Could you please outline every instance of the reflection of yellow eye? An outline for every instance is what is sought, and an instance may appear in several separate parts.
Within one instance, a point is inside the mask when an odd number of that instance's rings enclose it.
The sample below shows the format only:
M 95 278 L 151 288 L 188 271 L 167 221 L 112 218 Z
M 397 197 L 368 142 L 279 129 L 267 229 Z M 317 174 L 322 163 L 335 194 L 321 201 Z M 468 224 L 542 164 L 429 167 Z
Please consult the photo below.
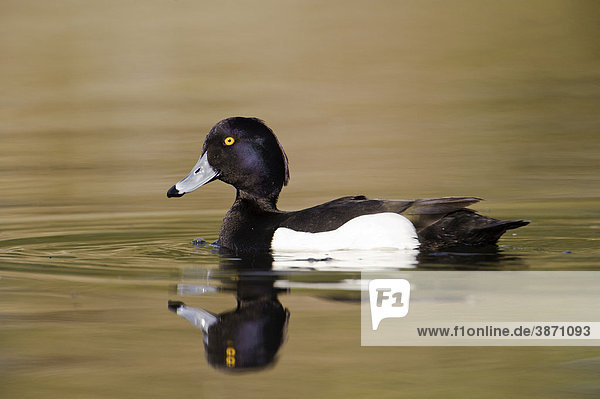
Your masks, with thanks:
M 230 146 L 230 145 L 234 144 L 235 140 L 233 137 L 227 137 L 226 139 L 225 137 L 224 143 L 225 145 Z
M 227 367 L 231 368 L 235 367 L 236 360 L 235 356 L 236 350 L 232 347 L 227 347 L 226 350 L 226 357 L 225 362 L 227 366 Z

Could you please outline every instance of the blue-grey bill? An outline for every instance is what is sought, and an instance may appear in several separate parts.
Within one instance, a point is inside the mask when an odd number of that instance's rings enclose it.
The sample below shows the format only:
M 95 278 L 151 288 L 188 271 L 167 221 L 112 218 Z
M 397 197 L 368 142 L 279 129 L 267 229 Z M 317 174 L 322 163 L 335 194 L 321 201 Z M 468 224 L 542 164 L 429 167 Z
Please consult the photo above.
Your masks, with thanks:
M 207 151 L 200 158 L 188 175 L 172 187 L 167 193 L 167 197 L 179 197 L 185 194 L 193 191 L 214 179 L 219 174 L 210 165 L 207 158 Z

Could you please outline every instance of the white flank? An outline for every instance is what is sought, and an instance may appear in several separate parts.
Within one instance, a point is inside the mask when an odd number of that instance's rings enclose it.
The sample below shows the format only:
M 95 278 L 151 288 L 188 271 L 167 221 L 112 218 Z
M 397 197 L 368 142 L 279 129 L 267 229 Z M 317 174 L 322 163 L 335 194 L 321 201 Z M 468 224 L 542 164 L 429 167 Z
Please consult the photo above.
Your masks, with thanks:
M 412 223 L 404 216 L 394 213 L 381 213 L 369 215 L 363 215 L 350 220 L 335 230 L 316 233 L 301 232 L 285 228 L 278 228 L 274 233 L 271 245 L 272 251 L 332 251 L 352 249 L 364 250 L 379 249 L 413 250 L 418 248 L 419 244 L 416 231 Z

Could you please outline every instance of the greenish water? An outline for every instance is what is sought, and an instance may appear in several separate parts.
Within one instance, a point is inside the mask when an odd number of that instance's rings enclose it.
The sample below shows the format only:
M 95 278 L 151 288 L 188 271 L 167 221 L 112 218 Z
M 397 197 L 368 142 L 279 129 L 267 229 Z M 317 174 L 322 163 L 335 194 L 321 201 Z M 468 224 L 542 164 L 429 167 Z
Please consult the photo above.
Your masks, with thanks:
M 476 209 L 495 218 L 531 220 L 531 224 L 501 238 L 499 256 L 421 257 L 417 266 L 423 269 L 600 270 L 600 90 L 600 6 L 595 2 L 372 2 L 226 2 L 48 2 L 4 0 L 0 7 L 0 144 L 0 394 L 1 398 L 200 397 L 466 397 L 591 398 L 600 395 L 600 350 L 592 348 L 525 347 L 477 348 L 364 348 L 360 346 L 360 307 L 354 292 L 332 292 L 327 283 L 358 277 L 359 270 L 350 263 L 338 270 L 284 269 L 251 277 L 267 287 L 311 283 L 279 294 L 278 299 L 290 313 L 287 338 L 274 365 L 262 371 L 232 376 L 207 364 L 201 331 L 167 309 L 169 299 L 221 313 L 236 308 L 236 288 L 248 281 L 241 262 L 221 257 L 211 248 L 191 245 L 196 236 L 212 242 L 235 193 L 218 181 L 178 200 L 166 200 L 166 192 L 197 160 L 206 131 L 217 121 L 232 114 L 262 117 L 275 131 L 290 160 L 291 180 L 281 195 L 280 209 L 299 209 L 352 193 L 383 198 L 404 198 L 469 195 L 487 198 Z M 218 290 L 195 296 L 181 287 L 210 286 Z

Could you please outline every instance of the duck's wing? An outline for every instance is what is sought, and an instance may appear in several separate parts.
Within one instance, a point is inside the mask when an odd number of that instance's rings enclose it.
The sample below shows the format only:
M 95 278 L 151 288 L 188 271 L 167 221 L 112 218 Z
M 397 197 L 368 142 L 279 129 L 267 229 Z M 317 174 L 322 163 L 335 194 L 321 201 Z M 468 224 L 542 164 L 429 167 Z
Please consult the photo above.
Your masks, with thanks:
M 406 200 L 390 200 L 370 199 L 363 196 L 347 196 L 313 207 L 298 211 L 287 213 L 280 226 L 299 231 L 322 232 L 336 229 L 353 218 L 364 215 L 388 212 L 398 213 L 405 216 L 414 223 L 417 231 L 430 225 L 450 213 L 464 208 L 482 199 L 472 197 L 452 197 L 428 199 Z
M 320 232 L 334 230 L 357 216 L 387 212 L 398 213 L 408 218 L 413 224 L 418 234 L 422 250 L 430 251 L 461 246 L 474 247 L 493 245 L 506 230 L 517 228 L 530 223 L 522 220 L 512 221 L 503 221 L 483 216 L 466 207 L 483 200 L 475 197 L 455 197 L 433 198 L 410 200 L 389 200 L 369 199 L 363 196 L 352 196 L 337 199 L 317 206 L 299 211 L 286 213 L 280 225 L 297 231 Z
M 436 198 L 416 199 L 405 209 L 400 212 L 403 216 L 407 217 L 415 226 L 417 233 L 437 222 L 441 219 L 452 213 L 466 208 L 471 205 L 484 200 L 476 197 L 443 197 L 441 198 Z M 388 201 L 392 203 L 397 201 Z

